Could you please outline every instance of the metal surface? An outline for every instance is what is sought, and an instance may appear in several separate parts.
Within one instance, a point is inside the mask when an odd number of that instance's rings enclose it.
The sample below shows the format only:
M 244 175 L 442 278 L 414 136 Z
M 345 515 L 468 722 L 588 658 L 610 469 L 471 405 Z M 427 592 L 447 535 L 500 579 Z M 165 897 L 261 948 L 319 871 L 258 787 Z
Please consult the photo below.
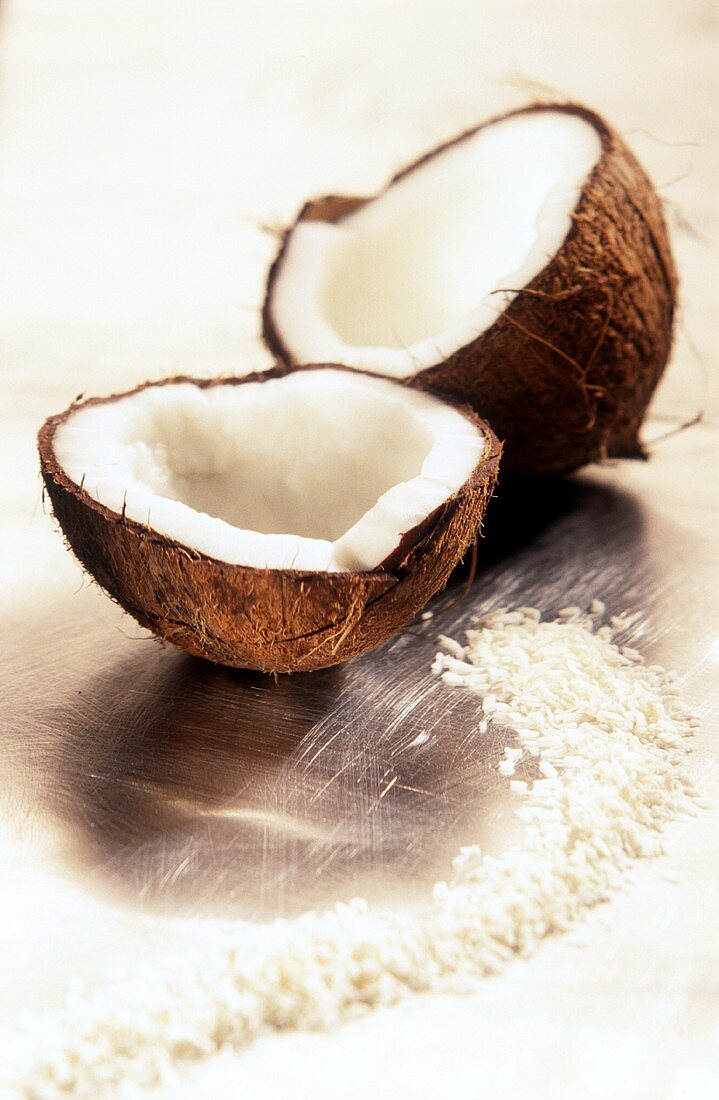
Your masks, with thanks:
M 398 1097 L 515 1100 L 715 1098 L 719 1044 L 719 624 L 716 246 L 717 238 L 716 20 L 709 0 L 576 3 L 544 0 L 540 23 L 532 0 L 391 5 L 365 0 L 351 16 L 335 1 L 257 3 L 4 0 L 0 33 L 0 232 L 2 252 L 0 422 L 0 1027 L 21 1011 L 58 1006 L 71 979 L 95 980 L 110 965 L 131 969 L 196 944 L 217 914 L 270 918 L 362 892 L 380 905 L 415 905 L 467 840 L 502 849 L 515 827 L 495 765 L 508 731 L 477 735 L 477 702 L 430 679 L 437 633 L 457 634 L 485 604 L 534 603 L 546 613 L 599 595 L 611 612 L 643 610 L 632 637 L 643 653 L 679 670 L 684 693 L 703 718 L 690 768 L 711 807 L 670 833 L 668 858 L 637 865 L 633 885 L 587 925 L 585 952 L 560 936 L 465 1000 L 425 998 L 322 1036 L 273 1036 L 167 1096 L 394 1100 Z M 104 394 L 177 372 L 207 376 L 261 368 L 268 360 L 257 338 L 261 290 L 276 241 L 257 226 L 288 223 L 308 194 L 372 194 L 398 166 L 481 118 L 518 105 L 549 86 L 598 108 L 624 133 L 666 199 L 682 286 L 681 318 L 670 370 L 655 404 L 657 435 L 707 402 L 714 421 L 661 443 L 651 462 L 609 466 L 562 482 L 514 489 L 502 481 L 475 583 L 466 598 L 457 577 L 445 615 L 413 626 L 387 647 L 334 671 L 279 681 L 212 668 L 153 642 L 82 577 L 41 508 L 34 439 L 39 424 L 80 392 Z M 689 334 L 707 366 L 704 388 Z
M 717 576 L 701 560 L 702 535 L 717 521 L 683 487 L 679 529 L 661 521 L 643 499 L 620 487 L 628 467 L 574 480 L 505 484 L 489 515 L 478 575 L 469 591 L 460 571 L 448 593 L 435 602 L 436 618 L 414 624 L 381 650 L 332 670 L 277 678 L 215 667 L 147 638 L 93 589 L 69 603 L 51 627 L 33 625 L 2 674 L 3 705 L 10 720 L 0 751 L 2 782 L 14 818 L 30 821 L 35 845 L 58 839 L 62 872 L 95 894 L 148 913 L 269 919 L 359 893 L 385 904 L 412 904 L 449 871 L 451 857 L 467 842 L 498 852 L 518 835 L 507 786 L 495 767 L 512 732 L 492 726 L 486 735 L 478 734 L 479 701 L 467 693 L 447 688 L 429 673 L 439 631 L 459 638 L 475 613 L 487 606 L 529 602 L 550 614 L 566 603 L 586 604 L 599 594 L 611 610 L 643 611 L 650 626 L 637 628 L 643 649 L 663 651 L 687 668 L 705 653 L 717 624 L 706 603 L 714 598 Z M 659 481 L 662 462 L 638 474 Z

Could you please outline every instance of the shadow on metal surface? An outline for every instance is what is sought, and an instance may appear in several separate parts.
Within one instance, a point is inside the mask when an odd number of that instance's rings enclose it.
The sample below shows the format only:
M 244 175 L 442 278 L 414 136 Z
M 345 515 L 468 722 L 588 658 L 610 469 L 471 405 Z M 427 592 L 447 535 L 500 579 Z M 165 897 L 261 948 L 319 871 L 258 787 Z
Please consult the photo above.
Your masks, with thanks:
M 645 590 L 649 579 L 640 514 L 632 497 L 585 478 L 562 481 L 505 483 L 489 514 L 478 574 L 470 592 L 461 596 L 466 579 L 459 570 L 447 595 L 436 600 L 437 618 L 416 623 L 379 650 L 334 669 L 279 678 L 218 667 L 144 640 L 96 652 L 88 641 L 70 683 L 58 675 L 58 699 L 43 718 L 44 742 L 28 750 L 44 777 L 43 812 L 62 839 L 66 870 L 96 891 L 123 903 L 165 913 L 257 918 L 285 915 L 360 893 L 378 902 L 409 904 L 424 897 L 432 883 L 451 874 L 451 857 L 467 842 L 500 852 L 520 835 L 507 782 L 495 768 L 513 733 L 497 726 L 479 734 L 480 699 L 439 683 L 429 672 L 438 632 L 459 636 L 472 615 L 492 605 L 532 602 L 550 612 L 621 584 L 624 607 L 633 579 Z M 616 578 L 616 560 L 624 561 L 624 577 Z
M 164 911 L 259 917 L 289 913 L 359 892 L 387 900 L 395 889 L 405 896 L 416 878 L 423 886 L 448 873 L 450 856 L 469 838 L 489 843 L 499 817 L 510 812 L 495 767 L 509 731 L 495 730 L 476 736 L 479 700 L 464 693 L 452 693 L 428 676 L 424 657 L 413 661 L 407 652 L 395 672 L 384 666 L 381 679 L 370 657 L 354 662 L 350 669 L 271 680 L 217 669 L 193 658 L 177 658 L 148 697 L 137 660 L 124 665 L 120 678 L 98 677 L 87 686 L 86 696 L 99 701 L 113 691 L 115 704 L 102 723 L 76 714 L 64 743 L 55 809 L 65 821 L 71 866 L 127 900 Z

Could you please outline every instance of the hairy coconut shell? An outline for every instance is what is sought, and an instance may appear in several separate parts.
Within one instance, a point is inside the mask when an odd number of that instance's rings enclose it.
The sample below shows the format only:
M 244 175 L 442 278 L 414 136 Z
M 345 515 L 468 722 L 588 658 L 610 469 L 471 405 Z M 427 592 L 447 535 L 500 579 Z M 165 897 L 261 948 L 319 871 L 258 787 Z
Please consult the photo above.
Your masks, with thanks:
M 601 140 L 602 155 L 584 184 L 572 217 L 572 226 L 560 249 L 537 276 L 520 291 L 490 327 L 442 363 L 423 370 L 405 381 L 472 405 L 506 443 L 503 467 L 520 473 L 558 474 L 605 457 L 640 457 L 643 453 L 637 434 L 670 353 L 677 281 L 660 201 L 647 175 L 617 133 L 597 114 L 578 104 L 536 104 L 492 119 L 427 154 L 395 176 L 388 186 L 483 128 L 516 115 L 548 110 L 578 115 L 595 128 Z M 295 225 L 287 230 L 270 272 L 263 312 L 263 336 L 273 354 L 290 365 L 296 362 L 273 313 L 273 288 Z M 380 195 L 369 198 L 326 197 L 305 204 L 295 224 L 317 220 L 334 223 Z
M 329 667 L 385 643 L 444 585 L 467 548 L 479 535 L 483 515 L 494 488 L 501 446 L 491 430 L 469 409 L 460 410 L 485 433 L 487 444 L 484 455 L 465 484 L 418 526 L 404 534 L 399 546 L 379 568 L 362 572 L 313 572 L 247 567 L 213 559 L 101 505 L 65 474 L 56 457 L 53 440 L 59 427 L 81 406 L 76 403 L 61 414 L 49 418 L 38 433 L 42 476 L 57 519 L 76 557 L 101 586 L 144 627 L 193 654 L 221 664 L 278 673 Z M 276 370 L 235 379 L 199 380 L 179 377 L 146 386 L 188 382 L 204 387 L 270 379 L 283 372 Z M 83 405 L 111 402 L 127 394 L 86 401 Z

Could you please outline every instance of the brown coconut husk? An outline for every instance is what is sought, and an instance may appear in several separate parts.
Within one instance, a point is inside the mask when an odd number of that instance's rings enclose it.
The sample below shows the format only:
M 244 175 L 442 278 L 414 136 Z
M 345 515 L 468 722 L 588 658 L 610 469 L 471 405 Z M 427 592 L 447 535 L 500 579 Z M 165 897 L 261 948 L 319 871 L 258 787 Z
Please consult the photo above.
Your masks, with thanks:
M 468 546 L 474 543 L 495 483 L 501 447 L 491 430 L 469 409 L 460 410 L 487 436 L 486 452 L 465 484 L 419 525 L 404 534 L 398 548 L 376 569 L 360 572 L 317 572 L 261 569 L 221 562 L 154 531 L 149 523 L 141 524 L 103 506 L 66 475 L 55 455 L 54 440 L 58 428 L 81 406 L 75 403 L 66 411 L 47 420 L 38 434 L 42 476 L 57 519 L 76 557 L 106 592 L 144 627 L 193 654 L 221 664 L 272 672 L 309 670 L 330 666 L 377 647 L 398 632 L 445 583 Z M 138 387 L 190 382 L 203 388 L 220 384 L 236 385 L 276 377 L 282 369 L 240 378 L 201 380 L 179 377 Z M 84 405 L 108 403 L 128 394 L 88 400 Z
M 520 292 L 492 326 L 443 362 L 405 379 L 408 383 L 470 404 L 505 441 L 504 467 L 518 473 L 553 474 L 568 472 L 590 461 L 613 457 L 643 457 L 638 433 L 652 395 L 669 358 L 676 293 L 676 276 L 660 201 L 644 170 L 616 132 L 596 113 L 576 103 L 533 104 L 489 120 L 433 150 L 397 174 L 386 187 L 484 128 L 516 115 L 549 110 L 579 115 L 595 128 L 602 142 L 602 155 L 584 185 L 572 217 L 572 227 L 557 253 L 527 286 L 502 288 Z M 263 337 L 274 355 L 291 366 L 297 363 L 273 314 L 273 288 L 295 225 L 312 220 L 336 222 L 381 194 L 369 198 L 326 197 L 307 203 L 285 234 L 269 275 L 263 311 Z

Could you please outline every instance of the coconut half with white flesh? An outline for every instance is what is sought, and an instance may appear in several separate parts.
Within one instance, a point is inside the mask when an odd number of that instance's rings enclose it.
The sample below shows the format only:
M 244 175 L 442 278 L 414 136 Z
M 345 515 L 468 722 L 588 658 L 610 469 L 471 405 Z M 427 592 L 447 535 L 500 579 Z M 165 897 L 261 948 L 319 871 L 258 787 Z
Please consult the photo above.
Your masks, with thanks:
M 492 431 L 469 410 L 386 379 L 329 367 L 311 367 L 290 373 L 276 371 L 235 379 L 202 380 L 179 378 L 146 385 L 128 393 L 83 402 L 46 421 L 38 436 L 42 471 L 55 514 L 75 555 L 105 590 L 146 628 L 193 653 L 223 664 L 275 672 L 326 667 L 371 649 L 389 639 L 441 588 L 477 533 L 496 478 L 500 446 Z
M 308 203 L 284 238 L 269 277 L 263 313 L 263 333 L 272 353 L 288 364 L 327 361 L 396 378 L 471 404 L 506 443 L 505 463 L 520 473 L 561 473 L 601 457 L 641 455 L 638 431 L 670 351 L 676 279 L 660 202 L 647 176 L 619 136 L 596 114 L 576 104 L 534 105 L 489 121 L 428 154 L 398 174 L 380 193 L 368 199 L 331 196 Z

